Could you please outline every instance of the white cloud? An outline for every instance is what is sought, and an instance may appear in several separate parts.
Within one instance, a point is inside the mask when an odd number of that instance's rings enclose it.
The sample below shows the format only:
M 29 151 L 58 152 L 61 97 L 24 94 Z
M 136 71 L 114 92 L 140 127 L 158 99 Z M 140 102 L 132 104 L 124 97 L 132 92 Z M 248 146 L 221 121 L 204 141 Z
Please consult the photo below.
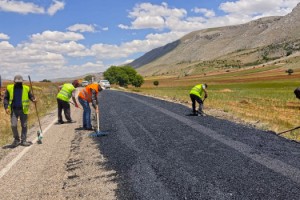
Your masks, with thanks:
M 0 11 L 11 12 L 22 14 L 46 14 L 53 15 L 58 11 L 64 9 L 65 3 L 57 0 L 53 0 L 52 4 L 50 6 L 47 10 L 47 12 L 45 11 L 46 9 L 40 6 L 30 2 L 19 1 L 15 0 L 0 0 Z
M 168 4 L 164 3 L 160 4 L 162 5 L 156 5 L 149 3 L 140 3 L 142 4 L 137 4 L 129 14 L 129 18 L 135 19 L 131 22 L 131 26 L 120 24 L 118 26 L 123 29 L 146 29 L 144 28 L 160 29 L 165 28 L 168 18 L 177 18 L 178 20 L 184 17 L 187 13 L 186 9 L 168 8 Z
M 9 36 L 3 33 L 0 33 L 0 40 L 9 40 Z
M 26 14 L 30 13 L 37 14 L 41 14 L 45 13 L 45 12 L 44 8 L 38 6 L 32 3 L 22 2 L 24 1 L 8 0 L 0 0 L 0 10 L 8 12 L 14 12 L 22 14 Z
M 52 16 L 53 15 L 57 12 L 57 11 L 62 10 L 64 9 L 65 3 L 60 1 L 54 0 L 53 1 L 53 2 L 49 8 L 48 7 L 47 13 Z
M 214 17 L 215 16 L 215 12 L 213 10 L 209 10 L 204 8 L 197 8 L 197 7 L 191 10 L 196 13 L 200 13 L 204 15 L 206 17 L 211 18 L 209 17 Z
M 95 32 L 95 25 L 80 24 L 77 24 L 73 25 L 67 28 L 67 30 L 75 32 Z
M 47 30 L 49 31 L 44 31 L 41 35 L 40 33 L 34 34 L 31 36 L 31 40 L 35 42 L 40 41 L 55 41 L 59 42 L 68 41 L 76 41 L 84 39 L 84 37 L 82 34 L 71 32 L 67 32 L 51 31 Z

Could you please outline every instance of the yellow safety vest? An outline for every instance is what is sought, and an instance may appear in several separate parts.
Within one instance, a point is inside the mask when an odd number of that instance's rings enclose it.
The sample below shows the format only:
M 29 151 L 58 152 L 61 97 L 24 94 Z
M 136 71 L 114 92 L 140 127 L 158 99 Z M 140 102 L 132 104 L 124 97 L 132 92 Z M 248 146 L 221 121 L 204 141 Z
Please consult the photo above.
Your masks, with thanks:
M 75 89 L 75 87 L 73 85 L 69 83 L 65 83 L 62 88 L 59 92 L 57 96 L 57 98 L 67 102 L 69 102 L 70 99 L 72 95 L 72 93 Z
M 193 94 L 201 98 L 202 99 L 203 99 L 205 94 L 204 91 L 203 87 L 202 85 L 204 84 L 199 84 L 195 86 L 191 89 L 190 94 Z
M 28 86 L 24 85 L 23 84 L 22 97 L 22 106 L 24 114 L 28 114 L 29 106 L 29 98 L 28 96 L 30 89 Z M 14 84 L 11 84 L 7 86 L 7 90 L 9 93 L 9 103 L 8 107 L 11 111 L 12 107 L 11 107 L 14 96 Z

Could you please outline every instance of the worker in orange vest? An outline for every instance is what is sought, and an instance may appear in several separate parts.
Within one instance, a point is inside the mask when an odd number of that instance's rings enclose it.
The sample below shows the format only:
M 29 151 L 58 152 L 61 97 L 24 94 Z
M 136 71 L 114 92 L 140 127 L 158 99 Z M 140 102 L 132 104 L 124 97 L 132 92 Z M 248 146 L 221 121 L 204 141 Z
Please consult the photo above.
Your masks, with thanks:
M 83 88 L 79 93 L 78 98 L 79 103 L 82 105 L 84 111 L 83 112 L 83 129 L 86 130 L 93 130 L 91 122 L 91 111 L 89 103 L 92 103 L 93 108 L 94 108 L 96 113 L 98 113 L 98 98 L 97 100 L 98 93 L 102 91 L 102 87 L 97 83 L 92 83 Z

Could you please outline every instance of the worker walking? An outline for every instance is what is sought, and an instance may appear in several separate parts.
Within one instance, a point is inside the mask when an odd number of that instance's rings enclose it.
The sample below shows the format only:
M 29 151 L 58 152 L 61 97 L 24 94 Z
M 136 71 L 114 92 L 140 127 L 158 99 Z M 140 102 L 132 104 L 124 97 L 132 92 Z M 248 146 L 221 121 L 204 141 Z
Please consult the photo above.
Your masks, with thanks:
M 76 89 L 78 86 L 79 88 L 79 84 L 78 80 L 75 80 L 71 83 L 66 83 L 61 86 L 59 86 L 59 92 L 57 95 L 58 114 L 58 124 L 63 124 L 65 123 L 62 118 L 62 109 L 64 112 L 64 114 L 67 121 L 67 123 L 73 123 L 76 121 L 72 120 L 71 115 L 70 105 L 69 101 L 71 96 L 76 108 L 77 107 L 78 109 L 78 105 L 75 97 Z
M 98 113 L 98 98 L 97 100 L 98 93 L 102 91 L 102 87 L 97 83 L 92 83 L 83 88 L 79 93 L 78 98 L 78 100 L 82 106 L 84 111 L 83 112 L 83 129 L 86 130 L 93 130 L 91 122 L 91 111 L 89 103 L 92 103 L 93 108 L 94 108 L 96 113 Z
M 204 100 L 208 97 L 206 89 L 207 89 L 208 85 L 205 83 L 203 84 L 199 84 L 193 87 L 190 92 L 190 98 L 192 102 L 192 115 L 196 116 L 201 115 L 201 116 L 205 116 L 205 115 L 203 111 L 203 104 Z M 196 102 L 198 102 L 199 106 L 198 111 L 196 111 Z
M 33 101 L 31 102 L 36 102 L 36 99 L 32 94 L 29 86 L 23 84 L 23 79 L 21 75 L 16 75 L 14 78 L 14 84 L 11 84 L 7 85 L 7 88 L 4 97 L 4 106 L 6 113 L 11 115 L 11 126 L 13 134 L 14 140 L 11 146 L 14 147 L 18 146 L 19 144 L 23 146 L 29 146 L 33 143 L 27 141 L 27 126 L 29 107 L 29 100 Z M 18 118 L 19 120 L 20 118 L 22 131 L 21 132 L 21 141 L 20 139 L 17 126 L 18 122 Z

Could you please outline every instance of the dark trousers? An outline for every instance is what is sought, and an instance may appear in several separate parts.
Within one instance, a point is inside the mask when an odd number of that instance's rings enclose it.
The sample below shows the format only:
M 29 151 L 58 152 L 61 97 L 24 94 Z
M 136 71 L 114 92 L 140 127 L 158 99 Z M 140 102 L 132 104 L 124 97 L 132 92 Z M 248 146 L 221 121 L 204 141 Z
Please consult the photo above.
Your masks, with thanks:
M 62 109 L 64 112 L 64 114 L 67 121 L 72 121 L 71 117 L 70 104 L 69 102 L 64 101 L 60 99 L 57 99 L 58 111 L 58 122 L 62 122 L 63 121 L 62 118 Z
M 203 102 L 201 98 L 193 94 L 190 94 L 190 98 L 192 102 L 192 111 L 195 115 L 196 111 L 196 102 L 198 102 L 199 106 L 198 112 L 200 113 L 204 112 L 202 111 L 203 109 Z
M 27 137 L 27 127 L 28 115 L 23 112 L 22 108 L 18 109 L 12 109 L 11 116 L 11 126 L 13 134 L 15 140 L 20 141 L 20 139 L 17 126 L 18 124 L 18 118 L 20 119 L 21 125 L 21 130 L 22 128 L 21 135 L 21 139 L 22 141 L 26 141 Z

